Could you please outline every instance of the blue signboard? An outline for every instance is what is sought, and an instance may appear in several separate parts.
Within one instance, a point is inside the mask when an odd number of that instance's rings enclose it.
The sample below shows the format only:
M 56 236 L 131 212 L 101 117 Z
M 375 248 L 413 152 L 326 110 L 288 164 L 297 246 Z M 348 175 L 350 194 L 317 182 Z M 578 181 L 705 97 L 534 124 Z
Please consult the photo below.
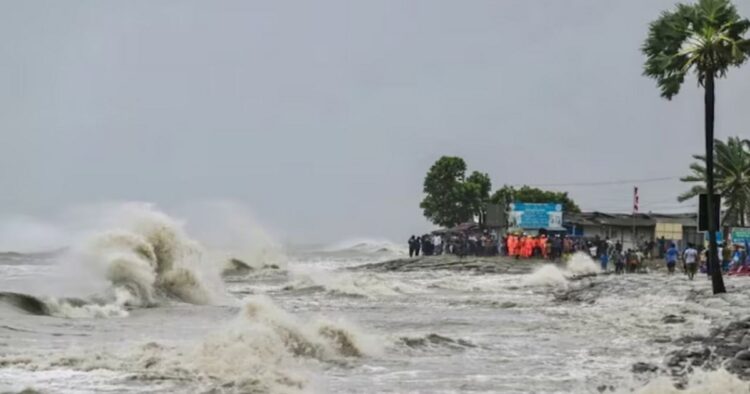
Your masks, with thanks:
M 534 229 L 562 229 L 563 220 L 562 219 L 563 212 L 561 204 L 553 203 L 529 203 L 517 202 L 510 204 L 509 227 L 513 228 Z
M 743 245 L 750 242 L 750 228 L 735 227 L 731 229 L 731 241 L 735 244 Z

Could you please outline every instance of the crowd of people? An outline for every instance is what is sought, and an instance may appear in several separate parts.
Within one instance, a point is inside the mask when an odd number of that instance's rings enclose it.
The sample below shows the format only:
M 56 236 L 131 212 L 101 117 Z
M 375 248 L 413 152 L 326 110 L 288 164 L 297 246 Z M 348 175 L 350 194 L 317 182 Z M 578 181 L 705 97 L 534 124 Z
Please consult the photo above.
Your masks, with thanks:
M 679 263 L 682 262 L 682 268 L 692 280 L 696 272 L 709 273 L 708 264 L 708 249 L 689 243 L 684 250 L 680 250 L 675 243 L 670 243 L 664 254 L 665 260 L 669 274 L 674 273 Z M 736 244 L 728 246 L 720 243 L 719 245 L 718 256 L 722 272 L 732 275 L 750 275 L 750 256 L 748 256 L 748 250 L 750 245 L 745 244 L 744 246 Z
M 467 233 L 427 234 L 420 236 L 411 236 L 408 241 L 410 257 L 422 255 L 427 256 L 446 254 L 461 256 L 493 256 L 498 255 L 512 257 L 519 259 L 547 259 L 553 261 L 559 261 L 576 252 L 586 253 L 601 264 L 602 270 L 607 271 L 611 263 L 614 267 L 615 273 L 628 273 L 641 271 L 643 262 L 649 256 L 641 249 L 625 249 L 620 241 L 612 241 L 608 238 L 595 237 L 590 239 L 569 236 L 564 234 L 545 234 L 533 235 L 522 233 L 510 233 L 499 238 L 497 233 L 486 230 L 481 232 Z
M 513 257 L 520 259 L 541 259 L 558 260 L 564 256 L 577 252 L 586 252 L 597 258 L 611 248 L 621 253 L 623 247 L 619 242 L 611 243 L 609 239 L 601 240 L 597 236 L 593 239 L 586 239 L 579 237 L 572 237 L 562 234 L 546 235 L 548 234 L 531 235 L 523 233 L 512 233 L 502 236 L 493 231 L 485 230 L 474 232 L 462 232 L 439 234 L 425 234 L 421 236 L 412 235 L 408 241 L 410 257 L 422 255 L 426 256 L 448 254 L 463 256 L 494 256 L 498 255 Z
M 436 234 L 412 235 L 408 241 L 410 257 L 423 255 L 428 256 L 446 254 L 461 256 L 506 256 L 518 259 L 547 259 L 553 261 L 559 261 L 576 252 L 587 253 L 600 264 L 602 270 L 606 271 L 613 265 L 615 274 L 639 272 L 643 270 L 645 260 L 658 257 L 664 259 L 669 273 L 674 273 L 678 265 L 692 279 L 697 272 L 707 273 L 707 250 L 701 246 L 690 243 L 682 250 L 673 242 L 668 242 L 661 238 L 656 241 L 644 241 L 633 249 L 626 249 L 619 240 L 612 241 L 608 238 L 601 238 L 597 236 L 593 238 L 573 237 L 565 234 L 546 234 L 532 235 L 524 233 L 510 233 L 500 237 L 495 231 L 484 230 L 472 232 L 459 232 Z M 719 256 L 722 271 L 731 275 L 750 275 L 750 245 L 734 245 L 726 246 L 719 244 Z
M 499 254 L 498 242 L 498 238 L 496 233 L 486 230 L 480 233 L 454 233 L 438 235 L 426 234 L 420 237 L 412 235 L 408 241 L 410 257 L 422 255 L 426 256 L 448 254 L 463 256 L 494 256 Z

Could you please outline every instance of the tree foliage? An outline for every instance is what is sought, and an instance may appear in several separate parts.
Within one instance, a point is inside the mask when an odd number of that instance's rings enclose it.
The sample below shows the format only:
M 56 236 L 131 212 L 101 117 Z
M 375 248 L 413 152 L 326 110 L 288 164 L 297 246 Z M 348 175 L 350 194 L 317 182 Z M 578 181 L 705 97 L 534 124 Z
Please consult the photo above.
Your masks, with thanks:
M 740 17 L 734 5 L 728 0 L 699 0 L 693 4 L 678 4 L 674 10 L 665 12 L 655 21 L 651 23 L 648 36 L 642 48 L 646 58 L 644 69 L 644 75 L 655 79 L 663 97 L 670 99 L 678 93 L 688 73 L 692 72 L 696 74 L 699 85 L 705 88 L 706 119 L 705 124 L 706 153 L 705 160 L 705 181 L 708 194 L 709 226 L 709 263 L 714 294 L 726 292 L 718 264 L 717 245 L 713 236 L 716 222 L 711 216 L 712 208 L 711 195 L 715 192 L 714 173 L 714 153 L 715 79 L 725 77 L 729 68 L 742 65 L 750 56 L 750 41 L 743 36 L 750 28 L 750 21 Z
M 505 185 L 495 192 L 490 199 L 491 203 L 500 204 L 504 206 L 513 202 L 540 203 L 561 203 L 565 212 L 579 213 L 581 208 L 569 197 L 567 192 L 559 192 L 544 190 L 528 186 L 523 186 L 517 189 L 512 186 Z
M 740 17 L 734 5 L 728 0 L 700 0 L 694 4 L 678 4 L 674 10 L 662 13 L 661 17 L 650 24 L 649 33 L 642 49 L 647 58 L 644 68 L 644 75 L 655 79 L 663 97 L 670 99 L 678 94 L 687 74 L 693 71 L 696 75 L 701 87 L 709 74 L 715 77 L 724 77 L 731 66 L 738 66 L 745 62 L 750 55 L 750 41 L 743 36 L 750 28 L 750 21 Z
M 727 141 L 715 140 L 714 151 L 714 162 L 715 192 L 722 195 L 724 210 L 723 223 L 728 226 L 745 226 L 750 209 L 750 141 L 741 139 L 737 137 L 729 137 Z M 690 165 L 691 174 L 682 178 L 681 181 L 695 184 L 692 188 L 679 196 L 677 200 L 681 202 L 695 197 L 700 194 L 706 193 L 706 182 L 705 155 L 693 155 L 697 162 Z
M 467 168 L 463 158 L 444 156 L 432 165 L 425 178 L 423 191 L 426 195 L 420 205 L 426 218 L 437 225 L 449 227 L 469 221 L 476 215 L 480 217 L 484 215 L 484 203 L 488 202 L 491 188 L 491 181 L 488 174 L 475 171 L 467 178 L 465 175 Z

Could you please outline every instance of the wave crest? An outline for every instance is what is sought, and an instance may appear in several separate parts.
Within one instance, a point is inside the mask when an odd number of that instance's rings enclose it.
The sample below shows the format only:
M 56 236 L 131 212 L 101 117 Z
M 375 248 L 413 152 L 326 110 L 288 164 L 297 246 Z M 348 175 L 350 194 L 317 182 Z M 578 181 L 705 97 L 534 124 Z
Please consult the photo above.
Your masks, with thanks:
M 132 296 L 125 304 L 135 306 L 152 306 L 162 297 L 176 298 L 181 301 L 197 304 L 209 304 L 219 299 L 222 292 L 221 282 L 216 269 L 212 269 L 202 261 L 203 250 L 200 245 L 185 234 L 180 224 L 164 214 L 155 210 L 151 206 L 138 204 L 125 206 L 129 218 L 118 228 L 93 235 L 73 252 L 75 257 L 83 259 L 87 265 L 104 272 L 105 277 L 116 288 L 128 290 Z

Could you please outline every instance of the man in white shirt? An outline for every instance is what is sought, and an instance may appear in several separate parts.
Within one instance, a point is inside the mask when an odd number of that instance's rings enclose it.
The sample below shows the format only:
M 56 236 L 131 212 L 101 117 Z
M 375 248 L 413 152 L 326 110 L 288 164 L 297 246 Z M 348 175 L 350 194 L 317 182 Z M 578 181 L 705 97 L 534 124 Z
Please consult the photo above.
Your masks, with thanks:
M 694 277 L 697 271 L 698 263 L 698 259 L 699 253 L 694 247 L 692 243 L 689 243 L 687 248 L 683 253 L 683 257 L 685 264 L 685 268 L 688 276 L 691 281 Z

